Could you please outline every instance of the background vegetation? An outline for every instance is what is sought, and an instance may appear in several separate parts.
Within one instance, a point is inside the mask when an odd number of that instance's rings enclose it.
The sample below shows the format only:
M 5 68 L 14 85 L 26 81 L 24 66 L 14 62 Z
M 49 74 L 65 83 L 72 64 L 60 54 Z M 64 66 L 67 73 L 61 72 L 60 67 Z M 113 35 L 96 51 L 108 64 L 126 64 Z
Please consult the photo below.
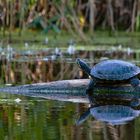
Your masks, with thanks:
M 118 36 L 118 31 L 127 32 L 127 36 L 131 35 L 135 36 L 132 32 L 140 32 L 140 4 L 139 0 L 80 0 L 76 0 L 78 1 L 72 0 L 0 0 L 0 24 L 1 36 L 4 37 L 8 35 L 8 42 L 12 42 L 12 37 L 14 34 L 14 32 L 18 32 L 18 36 L 21 36 L 23 32 L 28 30 L 37 31 L 41 31 L 37 33 L 43 33 L 48 35 L 52 33 L 56 35 L 62 35 L 62 31 L 66 35 L 68 34 L 75 38 L 79 39 L 85 42 L 88 41 L 94 37 L 96 37 L 96 32 L 100 30 L 101 31 L 106 31 L 108 36 Z M 99 34 L 102 36 L 102 33 Z
M 13 85 L 29 84 L 43 82 L 48 82 L 58 80 L 84 78 L 89 78 L 86 74 L 81 71 L 75 63 L 77 57 L 85 59 L 88 64 L 91 65 L 95 64 L 101 60 L 108 58 L 128 60 L 137 64 L 140 65 L 140 51 L 139 47 L 140 41 L 140 0 L 0 0 L 0 86 L 4 85 L 8 86 Z M 70 139 L 86 139 L 90 140 L 94 138 L 95 140 L 104 139 L 123 139 L 136 140 L 140 139 L 139 125 L 140 123 L 140 117 L 129 123 L 119 126 L 106 125 L 90 116 L 88 120 L 80 126 L 75 125 L 76 118 L 88 108 L 86 104 L 71 103 L 39 99 L 35 98 L 34 99 L 16 95 L 14 97 L 10 94 L 1 93 L 0 108 L 0 137 L 5 140 L 10 139 L 18 140 L 29 139 L 39 140 L 48 139 L 61 139 L 65 140 Z

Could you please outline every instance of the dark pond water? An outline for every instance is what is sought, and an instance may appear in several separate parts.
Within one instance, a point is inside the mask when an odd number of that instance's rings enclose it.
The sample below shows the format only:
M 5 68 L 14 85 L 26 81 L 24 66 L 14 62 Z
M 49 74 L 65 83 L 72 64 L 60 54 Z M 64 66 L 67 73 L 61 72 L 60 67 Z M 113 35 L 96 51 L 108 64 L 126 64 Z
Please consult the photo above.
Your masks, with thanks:
M 8 139 L 11 140 L 68 140 L 96 140 L 135 140 L 140 140 L 140 133 L 139 129 L 140 125 L 140 119 L 139 117 L 125 124 L 117 125 L 112 125 L 98 120 L 90 116 L 82 123 L 80 125 L 76 125 L 76 122 L 82 113 L 83 113 L 88 109 L 88 104 L 78 103 L 63 102 L 50 100 L 46 100 L 38 98 L 33 98 L 8 94 L 0 93 L 1 97 L 0 102 L 0 135 L 2 140 Z M 21 100 L 19 103 L 17 99 Z
M 75 125 L 77 121 L 83 113 L 87 111 L 88 107 L 88 103 L 79 103 L 67 102 L 37 98 L 23 96 L 19 95 L 15 95 L 0 93 L 0 139 L 3 140 L 94 140 L 140 140 L 140 117 L 133 118 L 133 120 L 127 122 L 119 125 L 102 122 L 90 115 L 86 118 L 84 122 L 79 125 Z M 127 52 L 121 52 L 115 53 L 115 51 L 100 51 L 94 52 L 84 51 L 80 51 L 75 55 L 67 55 L 67 57 L 60 57 L 56 58 L 56 56 L 50 57 L 53 56 L 45 53 L 47 52 L 41 52 L 35 55 L 29 53 L 25 54 L 17 53 L 13 55 L 9 56 L 1 54 L 0 67 L 0 83 L 2 86 L 6 84 L 20 85 L 33 83 L 44 82 L 48 82 L 58 80 L 68 79 L 83 78 L 88 77 L 79 70 L 75 63 L 75 57 L 81 57 L 87 60 L 90 65 L 97 63 L 101 57 L 118 58 L 127 59 L 135 62 L 139 59 L 139 55 L 134 52 L 129 53 Z

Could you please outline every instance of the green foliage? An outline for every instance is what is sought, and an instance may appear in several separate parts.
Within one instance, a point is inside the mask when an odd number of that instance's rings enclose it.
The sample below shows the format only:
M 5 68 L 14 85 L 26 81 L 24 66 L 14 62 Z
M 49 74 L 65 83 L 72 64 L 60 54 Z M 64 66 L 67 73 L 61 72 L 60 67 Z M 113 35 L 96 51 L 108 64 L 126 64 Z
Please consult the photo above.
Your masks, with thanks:
M 38 0 L 27 0 L 27 2 L 31 5 L 35 4 L 37 1 Z
M 140 31 L 140 16 L 139 14 L 136 18 L 136 31 Z

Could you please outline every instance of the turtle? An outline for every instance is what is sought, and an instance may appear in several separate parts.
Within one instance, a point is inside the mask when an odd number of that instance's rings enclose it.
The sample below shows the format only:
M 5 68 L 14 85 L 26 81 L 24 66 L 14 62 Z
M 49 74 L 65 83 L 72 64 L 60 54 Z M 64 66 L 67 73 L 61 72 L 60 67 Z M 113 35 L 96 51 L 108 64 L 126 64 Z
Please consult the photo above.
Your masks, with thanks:
M 123 60 L 119 60 L 115 59 L 104 60 L 98 63 L 94 66 L 91 68 L 82 60 L 79 58 L 78 57 L 76 61 L 80 68 L 90 76 L 90 81 L 88 86 L 86 90 L 86 93 L 88 96 L 90 101 L 90 103 L 96 102 L 95 99 L 94 99 L 90 96 L 89 95 L 93 95 L 91 93 L 93 92 L 95 85 L 102 82 L 102 83 L 115 84 L 120 84 L 121 82 L 130 83 L 132 86 L 134 90 L 136 90 L 140 82 L 139 77 L 138 79 L 138 75 L 140 72 L 140 68 L 134 64 Z M 132 100 L 131 105 L 134 106 L 138 106 L 139 104 L 139 102 L 135 95 L 135 97 Z
M 124 124 L 134 119 L 140 115 L 140 110 L 136 110 L 129 106 L 119 105 L 100 105 L 102 106 L 91 107 L 87 109 L 88 110 L 84 112 L 76 122 L 77 125 L 79 125 L 83 123 L 89 116 L 90 115 L 92 115 L 95 119 L 100 121 L 103 122 L 113 125 L 119 125 Z

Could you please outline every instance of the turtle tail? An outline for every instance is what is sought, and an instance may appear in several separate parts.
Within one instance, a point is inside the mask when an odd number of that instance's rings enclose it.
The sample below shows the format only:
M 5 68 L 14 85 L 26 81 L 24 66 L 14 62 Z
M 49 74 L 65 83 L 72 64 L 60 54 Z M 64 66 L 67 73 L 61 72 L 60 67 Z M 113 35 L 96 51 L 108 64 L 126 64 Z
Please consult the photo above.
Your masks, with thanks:
M 91 68 L 82 60 L 79 58 L 78 57 L 76 61 L 80 68 L 89 75 L 90 75 Z

